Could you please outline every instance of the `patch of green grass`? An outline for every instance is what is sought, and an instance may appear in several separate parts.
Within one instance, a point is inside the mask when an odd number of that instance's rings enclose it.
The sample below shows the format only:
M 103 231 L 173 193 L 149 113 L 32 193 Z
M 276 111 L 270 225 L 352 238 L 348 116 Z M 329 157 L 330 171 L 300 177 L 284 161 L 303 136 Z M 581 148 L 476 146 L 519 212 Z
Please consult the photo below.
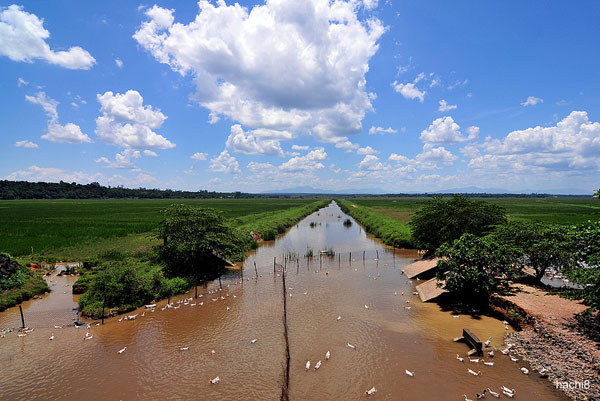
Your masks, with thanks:
M 410 229 L 407 224 L 401 222 L 391 217 L 379 213 L 368 207 L 357 204 L 354 200 L 336 200 L 343 211 L 351 216 L 364 227 L 367 232 L 381 239 L 382 242 L 388 245 L 394 245 L 400 247 L 414 247 L 411 240 Z
M 235 218 L 252 214 L 269 213 L 307 205 L 314 202 L 315 199 L 124 199 L 108 200 L 28 200 L 0 201 L 0 252 L 6 252 L 16 256 L 29 256 L 33 259 L 42 260 L 46 258 L 63 259 L 79 259 L 111 249 L 126 251 L 150 247 L 156 243 L 148 234 L 162 218 L 158 211 L 175 203 L 188 204 L 197 207 L 210 207 L 222 211 L 226 218 Z M 266 225 L 260 222 L 260 228 L 267 229 Z M 251 218 L 241 223 L 250 223 Z M 267 215 L 261 217 L 268 219 Z

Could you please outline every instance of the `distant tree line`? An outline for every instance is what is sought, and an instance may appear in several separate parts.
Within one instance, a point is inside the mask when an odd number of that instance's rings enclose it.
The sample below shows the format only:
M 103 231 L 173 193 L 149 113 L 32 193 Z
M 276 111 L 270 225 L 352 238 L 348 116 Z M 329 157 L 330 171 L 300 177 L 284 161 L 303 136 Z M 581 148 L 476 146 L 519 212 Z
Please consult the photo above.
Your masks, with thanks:
M 96 182 L 85 184 L 69 183 L 61 181 L 57 183 L 0 180 L 0 200 L 27 199 L 91 199 L 114 198 L 178 199 L 229 198 L 245 198 L 264 197 L 260 195 L 237 192 L 229 193 L 203 190 L 195 191 L 187 191 L 138 188 L 136 189 L 125 188 L 121 186 L 114 187 L 108 186 L 103 186 Z

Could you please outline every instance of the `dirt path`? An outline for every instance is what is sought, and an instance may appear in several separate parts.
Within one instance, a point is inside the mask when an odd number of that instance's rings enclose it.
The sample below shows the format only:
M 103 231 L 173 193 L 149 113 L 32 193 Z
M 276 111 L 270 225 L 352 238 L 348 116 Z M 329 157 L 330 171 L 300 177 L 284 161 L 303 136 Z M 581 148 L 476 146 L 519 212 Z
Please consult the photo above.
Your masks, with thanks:
M 541 289 L 521 284 L 514 284 L 514 294 L 499 297 L 499 301 L 506 310 L 510 308 L 522 315 L 528 323 L 522 331 L 507 335 L 507 341 L 515 344 L 514 351 L 526 359 L 537 372 L 545 367 L 548 371 L 548 378 L 556 387 L 561 389 L 574 400 L 600 400 L 600 345 L 575 329 L 575 314 L 583 311 L 587 308 L 579 302 L 565 299 L 555 295 L 550 295 Z

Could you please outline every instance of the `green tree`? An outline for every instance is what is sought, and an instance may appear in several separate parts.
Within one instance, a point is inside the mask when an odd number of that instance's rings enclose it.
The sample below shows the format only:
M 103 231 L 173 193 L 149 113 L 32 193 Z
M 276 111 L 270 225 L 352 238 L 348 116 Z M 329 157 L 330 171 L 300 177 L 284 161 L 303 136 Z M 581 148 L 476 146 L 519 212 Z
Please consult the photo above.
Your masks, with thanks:
M 409 223 L 413 239 L 417 246 L 425 249 L 434 250 L 446 242 L 451 242 L 461 237 L 462 234 L 468 233 L 476 235 L 486 234 L 493 226 L 504 223 L 506 219 L 504 209 L 497 205 L 484 201 L 472 200 L 462 196 L 455 195 L 450 198 L 436 197 L 426 203 L 411 219 Z
M 209 208 L 196 208 L 186 205 L 174 205 L 161 211 L 166 218 L 160 223 L 155 233 L 156 237 L 162 240 L 163 244 L 158 247 L 159 258 L 167 265 L 167 273 L 171 276 L 179 276 L 192 277 L 198 282 L 218 273 L 222 266 L 218 266 L 216 257 L 228 259 L 242 259 L 244 247 L 244 240 L 240 232 L 229 226 L 220 212 Z
M 590 307 L 589 311 L 596 311 L 600 310 L 600 222 L 588 222 L 588 223 L 576 226 L 571 233 L 573 237 L 574 250 L 574 254 L 577 260 L 577 265 L 565 270 L 565 275 L 570 278 L 573 282 L 583 285 L 582 293 L 585 304 Z M 598 324 L 600 324 L 600 312 L 597 316 Z
M 569 235 L 567 227 L 532 221 L 528 222 L 512 221 L 497 228 L 493 234 L 494 238 L 498 241 L 518 249 L 522 256 L 520 263 L 524 266 L 534 268 L 536 280 L 540 281 L 548 269 L 560 270 L 564 267 L 570 266 L 574 262 L 571 239 Z
M 469 302 L 482 302 L 488 299 L 490 294 L 508 286 L 508 280 L 513 280 L 515 272 L 515 263 L 518 256 L 517 250 L 496 241 L 490 236 L 478 237 L 471 234 L 464 234 L 452 243 L 447 242 L 438 248 L 436 255 L 441 258 L 437 263 L 438 269 L 436 275 L 437 279 L 445 281 L 444 288 L 462 300 Z
M 595 192 L 593 196 L 600 199 L 600 188 L 599 190 Z

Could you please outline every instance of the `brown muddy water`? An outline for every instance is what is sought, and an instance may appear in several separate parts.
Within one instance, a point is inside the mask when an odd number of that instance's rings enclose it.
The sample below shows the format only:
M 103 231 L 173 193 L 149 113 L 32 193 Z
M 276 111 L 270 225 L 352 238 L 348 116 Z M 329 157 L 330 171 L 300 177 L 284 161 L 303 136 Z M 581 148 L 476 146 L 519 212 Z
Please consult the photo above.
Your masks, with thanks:
M 0 340 L 0 400 L 177 400 L 181 399 L 216 400 L 278 400 L 281 393 L 285 356 L 282 317 L 282 284 L 280 273 L 273 275 L 273 257 L 283 263 L 285 255 L 293 257 L 287 263 L 287 311 L 291 357 L 289 395 L 291 400 L 463 400 L 465 394 L 472 399 L 487 386 L 499 393 L 502 385 L 515 389 L 515 400 L 564 400 L 568 399 L 533 372 L 528 377 L 519 370 L 525 363 L 513 362 L 497 350 L 492 366 L 468 362 L 466 345 L 452 342 L 468 326 L 483 340 L 492 335 L 492 346 L 503 347 L 504 325 L 498 320 L 483 316 L 476 318 L 466 315 L 454 317 L 434 304 L 422 304 L 413 293 L 416 283 L 402 274 L 402 268 L 419 256 L 413 251 L 394 252 L 365 234 L 359 225 L 343 226 L 346 217 L 334 203 L 305 219 L 277 240 L 264 244 L 244 261 L 244 283 L 240 284 L 238 271 L 223 280 L 223 291 L 218 291 L 218 280 L 202 291 L 202 297 L 176 309 L 161 309 L 167 302 L 160 302 L 153 312 L 141 308 L 136 320 L 109 319 L 104 326 L 53 328 L 72 323 L 77 300 L 70 292 L 73 277 L 53 277 L 52 294 L 23 304 L 26 325 L 36 330 L 21 338 L 13 331 Z M 21 323 L 17 307 L 0 313 L 0 327 L 18 327 Z M 319 251 L 328 248 L 337 253 L 335 257 L 319 256 Z M 376 386 L 377 394 L 368 397 L 364 391 Z M 468 374 L 467 368 L 482 372 L 478 377 Z M 217 385 L 209 383 L 216 375 L 221 379 Z M 308 260 L 305 255 L 311 248 L 315 256 Z M 320 359 L 323 365 L 317 371 L 313 367 Z M 260 277 L 254 279 L 254 261 Z M 466 359 L 461 363 L 456 359 L 457 353 Z M 415 373 L 413 378 L 405 374 L 405 369 Z M 304 368 L 307 360 L 312 364 L 308 371 Z M 93 338 L 84 340 L 87 331 Z M 327 350 L 332 356 L 325 360 Z

